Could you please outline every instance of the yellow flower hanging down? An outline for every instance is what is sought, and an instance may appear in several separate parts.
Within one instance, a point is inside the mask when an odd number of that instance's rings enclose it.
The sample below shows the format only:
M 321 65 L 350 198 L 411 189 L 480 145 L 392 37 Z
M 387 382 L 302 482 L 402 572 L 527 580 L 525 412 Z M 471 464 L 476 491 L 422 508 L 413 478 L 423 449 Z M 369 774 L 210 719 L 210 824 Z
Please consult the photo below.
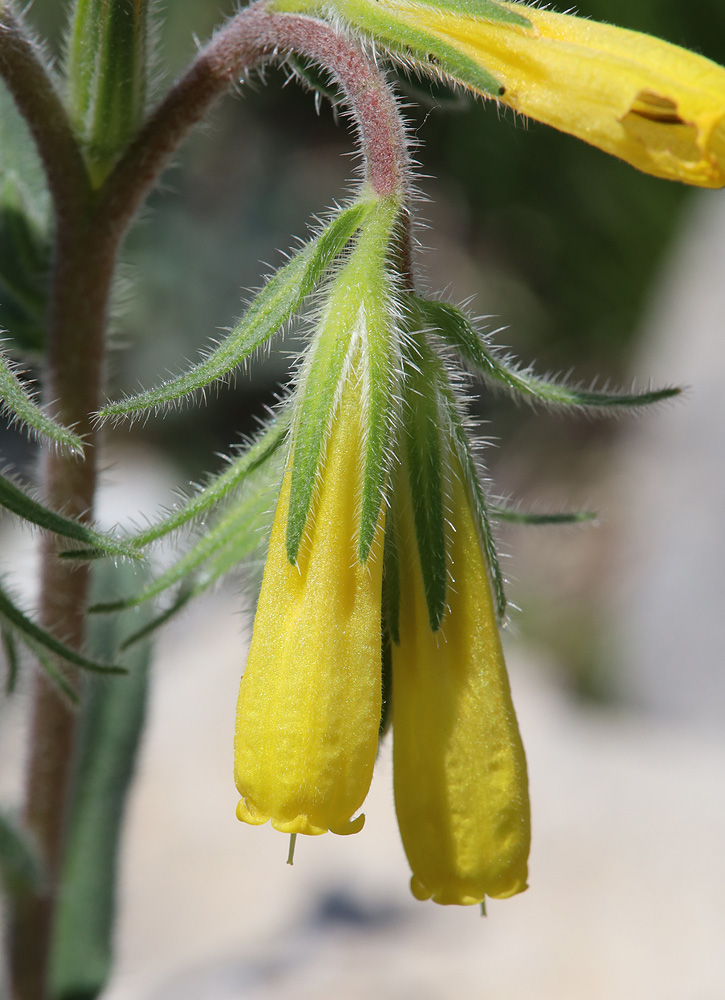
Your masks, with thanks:
M 504 899 L 526 889 L 530 828 L 526 762 L 513 707 L 484 558 L 458 463 L 453 461 L 450 523 L 448 536 L 449 584 L 448 607 L 438 632 L 431 631 L 411 511 L 404 506 L 399 542 L 400 578 L 399 645 L 393 644 L 393 719 L 395 800 L 401 836 L 412 871 L 411 889 L 416 898 L 446 904 L 482 904 L 486 896 Z
M 502 87 L 496 98 L 521 113 L 573 135 L 623 159 L 647 173 L 705 187 L 725 186 L 725 69 L 702 56 L 644 34 L 574 16 L 507 2 L 497 3 L 504 15 L 513 13 L 527 19 L 529 25 L 487 18 L 485 11 L 477 15 L 474 4 L 446 0 L 440 5 L 419 0 L 338 0 L 332 3 L 346 16 L 365 27 L 366 9 L 396 24 L 405 26 L 416 39 L 428 38 L 432 64 L 456 78 L 456 67 L 447 65 L 447 51 L 456 51 L 496 79 Z M 469 79 L 462 78 L 463 85 L 474 86 Z M 440 53 L 435 46 L 436 38 L 442 44 Z
M 382 524 L 364 566 L 357 555 L 359 488 L 362 463 L 361 392 L 358 372 L 348 374 L 328 440 L 317 491 L 295 567 L 288 562 L 286 542 L 291 472 L 285 476 L 274 521 L 247 665 L 240 685 L 235 738 L 235 781 L 241 797 L 237 810 L 238 819 L 257 825 L 271 819 L 273 827 L 289 834 L 355 833 L 363 826 L 364 816 L 352 819 L 368 792 L 376 755 L 381 703 L 381 655 L 380 632 L 382 555 L 381 546 Z

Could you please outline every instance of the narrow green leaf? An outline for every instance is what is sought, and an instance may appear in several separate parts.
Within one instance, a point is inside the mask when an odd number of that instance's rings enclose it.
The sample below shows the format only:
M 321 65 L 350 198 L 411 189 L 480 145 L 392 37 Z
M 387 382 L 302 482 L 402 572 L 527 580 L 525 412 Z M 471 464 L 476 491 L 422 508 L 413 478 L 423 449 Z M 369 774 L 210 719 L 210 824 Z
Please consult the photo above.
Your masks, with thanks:
M 50 994 L 54 1000 L 90 1000 L 102 991 L 111 969 L 119 841 L 125 804 L 145 714 L 150 647 L 146 644 L 136 646 L 134 650 L 121 655 L 122 643 L 139 622 L 138 612 L 90 623 L 88 648 L 97 659 L 119 660 L 127 670 L 126 677 L 110 679 L 90 676 L 84 686 L 78 748 L 61 876 L 62 889 L 55 917 L 50 968 Z M 118 587 L 117 573 L 104 566 L 99 598 L 111 584 Z
M 21 828 L 5 814 L 0 813 L 0 882 L 8 895 L 16 898 L 40 891 L 44 880 L 42 868 L 37 851 Z
M 442 419 L 438 387 L 438 366 L 421 337 L 413 339 L 412 334 L 407 344 L 410 353 L 404 354 L 404 404 L 406 408 L 404 446 L 419 557 L 428 609 L 430 626 L 435 633 L 440 627 L 446 605 L 447 576 L 444 493 L 443 480 L 443 457 L 441 437 Z
M 6 663 L 6 675 L 5 692 L 6 696 L 11 696 L 15 691 L 19 674 L 19 658 L 17 648 L 12 631 L 5 628 L 0 628 L 0 643 L 2 647 Z
M 28 522 L 59 535 L 94 547 L 103 555 L 125 556 L 131 558 L 139 558 L 140 553 L 131 545 L 94 530 L 79 522 L 66 518 L 33 499 L 11 480 L 0 474 L 0 505 Z
M 220 474 L 212 478 L 180 508 L 171 512 L 167 517 L 134 536 L 131 541 L 134 546 L 144 547 L 199 517 L 220 502 L 277 453 L 286 438 L 291 418 L 291 409 L 286 409 L 279 414 L 271 425 L 266 428 L 247 450 L 231 461 Z
M 65 70 L 67 93 L 67 103 L 70 115 L 77 133 L 85 138 L 92 107 L 102 33 L 105 26 L 104 8 L 107 4 L 107 0 L 75 0 L 70 16 L 70 26 L 68 43 L 66 49 Z
M 265 492 L 261 492 L 232 505 L 213 525 L 206 529 L 204 534 L 197 543 L 168 569 L 150 582 L 138 593 L 127 598 L 109 603 L 94 604 L 89 610 L 96 614 L 106 614 L 138 606 L 151 600 L 190 576 L 208 559 L 230 543 L 234 542 L 237 561 L 253 552 L 260 545 L 260 536 L 269 519 L 269 495 Z
M 418 299 L 417 304 L 425 322 L 432 332 L 436 333 L 470 365 L 488 380 L 504 386 L 508 391 L 548 405 L 610 410 L 649 405 L 680 394 L 681 389 L 673 387 L 639 393 L 606 393 L 580 389 L 536 376 L 529 369 L 519 368 L 513 360 L 498 354 L 485 345 L 479 333 L 461 310 L 449 303 Z
M 121 667 L 100 663 L 83 655 L 60 641 L 33 621 L 18 608 L 10 598 L 4 588 L 0 587 L 0 620 L 4 626 L 12 628 L 25 643 L 45 650 L 54 654 L 65 661 L 87 671 L 106 674 L 123 674 L 127 672 Z
M 490 523 L 490 510 L 482 487 L 463 418 L 459 410 L 457 401 L 447 379 L 443 376 L 440 383 L 441 396 L 443 400 L 457 456 L 464 474 L 481 542 L 484 552 L 493 590 L 497 618 L 500 624 L 505 620 L 507 611 L 507 602 L 503 577 L 498 559 L 497 550 Z
M 326 98 L 334 106 L 340 97 L 340 89 L 329 82 L 329 76 L 319 69 L 315 63 L 309 59 L 291 53 L 287 56 L 286 63 L 294 72 L 315 94 L 317 100 L 318 96 Z
M 596 521 L 598 516 L 595 512 L 582 510 L 570 512 L 552 513 L 547 514 L 521 511 L 515 508 L 497 505 L 490 505 L 489 514 L 491 518 L 517 524 L 534 525 L 561 525 Z
M 163 406 L 201 389 L 235 369 L 251 354 L 273 336 L 297 311 L 304 300 L 317 286 L 330 266 L 341 253 L 371 210 L 372 202 L 358 201 L 335 217 L 318 236 L 308 243 L 282 268 L 271 278 L 253 300 L 243 317 L 229 335 L 197 365 L 187 372 L 158 386 L 131 397 L 107 405 L 99 411 L 99 419 L 122 418 L 149 409 Z
M 80 438 L 70 430 L 47 416 L 33 400 L 22 382 L 16 374 L 15 367 L 8 357 L 0 349 L 0 409 L 39 436 L 48 438 L 72 454 L 83 456 L 83 444 Z

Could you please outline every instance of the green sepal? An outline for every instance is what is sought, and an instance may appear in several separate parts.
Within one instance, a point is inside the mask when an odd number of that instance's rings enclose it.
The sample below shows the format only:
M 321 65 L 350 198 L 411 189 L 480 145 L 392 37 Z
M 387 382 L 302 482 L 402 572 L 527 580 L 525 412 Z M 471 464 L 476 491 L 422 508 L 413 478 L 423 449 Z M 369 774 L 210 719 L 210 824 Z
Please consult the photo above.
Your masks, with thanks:
M 548 405 L 600 410 L 628 408 L 649 405 L 680 394 L 681 388 L 672 387 L 640 393 L 606 393 L 580 389 L 537 376 L 528 369 L 518 367 L 514 361 L 495 352 L 485 344 L 480 334 L 462 310 L 449 303 L 416 298 L 416 302 L 427 328 L 440 336 L 447 345 L 455 350 L 461 358 L 490 383 L 501 385 L 509 392 Z
M 45 879 L 38 852 L 28 836 L 19 826 L 4 813 L 0 813 L 0 883 L 7 894 L 16 899 L 37 893 L 42 889 Z
M 382 594 L 382 612 L 383 632 L 394 644 L 399 644 L 400 638 L 399 616 L 401 587 L 398 545 L 397 524 L 395 513 L 396 508 L 394 502 L 387 513 L 384 544 Z
M 404 432 L 405 470 L 407 474 L 418 550 L 431 631 L 439 630 L 446 606 L 447 578 L 443 452 L 441 433 L 443 422 L 439 393 L 439 361 L 431 355 L 423 337 L 410 335 L 403 355 L 404 377 Z
M 67 101 L 72 122 L 84 145 L 90 174 L 95 185 L 100 185 L 142 121 L 146 103 L 149 52 L 148 35 L 148 0 L 77 0 L 72 12 L 66 63 Z
M 67 452 L 79 456 L 83 456 L 83 442 L 74 432 L 46 415 L 34 401 L 25 386 L 16 373 L 16 367 L 6 354 L 0 350 L 0 410 L 22 425 L 33 434 L 50 440 Z
M 392 643 L 391 638 L 383 627 L 381 638 L 381 714 L 378 732 L 379 742 L 385 736 L 392 722 L 392 695 L 393 691 L 392 672 Z
M 393 56 L 422 74 L 453 80 L 480 93 L 499 98 L 505 91 L 500 82 L 475 61 L 438 37 L 397 19 L 394 10 L 365 0 L 336 0 L 326 3 L 303 0 L 274 0 L 273 9 L 283 12 L 304 11 L 324 13 L 332 11 L 342 16 L 352 27 L 369 35 L 376 45 L 385 49 Z M 486 12 L 480 15 L 482 19 L 531 26 L 527 19 L 506 6 L 481 0 L 474 4 Z M 454 8 L 455 3 L 441 3 L 434 6 Z
M 379 519 L 388 465 L 393 367 L 391 292 L 387 268 L 388 248 L 399 210 L 398 203 L 391 198 L 377 202 L 375 211 L 365 222 L 351 256 L 329 289 L 315 339 L 300 377 L 292 441 L 292 466 L 286 540 L 288 560 L 295 564 L 309 514 L 325 443 L 346 378 L 362 377 L 367 390 L 360 422 L 365 434 L 365 456 L 360 513 L 359 558 L 364 562 L 369 553 Z M 352 370 L 358 354 L 365 373 Z
M 503 576 L 499 563 L 496 545 L 490 523 L 491 512 L 481 484 L 475 459 L 472 453 L 464 418 L 459 409 L 458 402 L 448 380 L 442 371 L 440 385 L 441 397 L 444 403 L 454 447 L 465 478 L 466 484 L 493 591 L 497 619 L 500 625 L 505 621 L 507 610 L 507 602 Z
M 17 685 L 17 679 L 19 675 L 19 659 L 17 647 L 12 631 L 6 628 L 0 628 L 0 644 L 2 648 L 6 664 L 6 671 L 5 694 L 9 697 L 14 693 Z
M 0 586 L 0 622 L 4 628 L 11 629 L 21 641 L 35 651 L 44 651 L 53 654 L 68 663 L 90 672 L 105 674 L 126 674 L 125 668 L 98 662 L 71 648 L 57 639 L 22 612 L 12 600 L 4 588 Z
M 308 295 L 313 292 L 327 271 L 346 246 L 372 209 L 372 202 L 359 201 L 338 214 L 318 235 L 293 256 L 291 260 L 272 277 L 255 297 L 244 315 L 228 336 L 197 365 L 187 372 L 158 386 L 131 397 L 107 404 L 99 413 L 99 419 L 120 418 L 167 405 L 199 390 L 229 373 L 266 342 L 292 318 Z
M 141 554 L 133 545 L 96 531 L 77 521 L 65 517 L 45 506 L 32 498 L 10 479 L 0 475 L 0 505 L 30 523 L 61 536 L 93 547 L 100 556 L 121 556 L 131 558 L 139 558 Z
M 563 525 L 592 522 L 598 520 L 598 515 L 594 512 L 584 510 L 558 513 L 541 513 L 522 511 L 516 508 L 498 505 L 489 505 L 489 515 L 492 519 L 504 521 L 511 523 L 527 525 Z
M 499 0 L 417 0 L 420 4 L 440 10 L 447 10 L 454 14 L 464 15 L 479 20 L 488 21 L 492 23 L 507 23 L 526 28 L 531 28 L 531 21 L 512 7 L 509 1 L 503 2 Z M 519 3 L 517 7 L 521 8 L 523 4 Z
M 367 392 L 365 402 L 365 457 L 360 505 L 360 530 L 358 552 L 360 562 L 366 562 L 380 521 L 380 514 L 389 473 L 390 440 L 396 390 L 397 374 L 400 364 L 391 315 L 388 303 L 387 288 L 381 290 L 382 297 L 372 302 L 367 321 Z
M 55 1000 L 90 1000 L 101 992 L 111 970 L 118 848 L 125 803 L 145 714 L 150 650 L 148 644 L 139 645 L 131 652 L 122 654 L 123 641 L 139 623 L 138 612 L 89 623 L 88 648 L 96 658 L 119 660 L 129 672 L 124 678 L 87 677 L 83 690 L 78 741 L 60 881 L 62 888 L 55 913 L 50 966 L 50 996 Z M 119 586 L 117 572 L 108 572 L 110 567 L 97 568 L 104 570 L 99 585 L 107 593 L 106 582 Z M 124 567 L 120 575 L 130 574 L 130 567 Z M 93 590 L 100 597 L 98 584 Z

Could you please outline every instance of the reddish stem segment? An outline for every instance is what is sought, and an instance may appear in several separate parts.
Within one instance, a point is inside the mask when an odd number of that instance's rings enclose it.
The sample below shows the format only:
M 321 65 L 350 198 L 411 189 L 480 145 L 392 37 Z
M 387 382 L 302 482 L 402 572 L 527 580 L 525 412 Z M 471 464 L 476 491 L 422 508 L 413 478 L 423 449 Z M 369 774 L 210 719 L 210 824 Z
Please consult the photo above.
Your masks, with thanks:
M 262 0 L 233 18 L 200 53 L 188 70 L 153 113 L 108 178 L 100 195 L 104 220 L 122 231 L 182 140 L 204 116 L 213 102 L 261 62 L 282 58 L 290 51 L 309 57 L 327 70 L 344 91 L 354 116 L 365 161 L 365 178 L 379 195 L 399 193 L 402 201 L 407 193 L 409 162 L 406 140 L 397 104 L 383 76 L 363 51 L 358 42 L 339 33 L 325 23 L 304 16 L 269 13 Z

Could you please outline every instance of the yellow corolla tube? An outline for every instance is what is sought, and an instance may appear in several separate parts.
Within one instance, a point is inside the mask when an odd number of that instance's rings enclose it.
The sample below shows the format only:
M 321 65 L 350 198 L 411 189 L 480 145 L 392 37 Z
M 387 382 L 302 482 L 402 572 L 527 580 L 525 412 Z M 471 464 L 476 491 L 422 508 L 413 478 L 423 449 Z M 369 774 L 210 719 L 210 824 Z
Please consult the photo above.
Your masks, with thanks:
M 484 558 L 464 486 L 453 465 L 448 543 L 449 582 L 447 608 L 439 632 L 431 630 L 411 515 L 401 517 L 399 544 L 400 578 L 399 645 L 393 645 L 393 719 L 395 800 L 401 836 L 412 871 L 411 890 L 418 899 L 430 899 L 442 904 L 483 904 L 485 897 L 506 898 L 526 889 L 530 830 L 526 761 L 512 702 Z
M 366 562 L 358 559 L 359 505 L 363 441 L 361 407 L 362 388 L 360 374 L 350 373 L 344 384 L 325 449 L 316 492 L 295 566 L 288 561 L 286 539 L 291 473 L 286 474 L 276 510 L 249 655 L 239 692 L 235 740 L 235 781 L 241 797 L 237 810 L 238 819 L 255 825 L 271 820 L 274 828 L 290 834 L 355 833 L 363 826 L 364 816 L 353 819 L 369 789 L 376 753 L 381 704 L 381 630 L 382 519 Z
M 447 74 L 456 76 L 456 67 L 448 64 L 451 50 L 481 67 L 501 84 L 497 99 L 517 111 L 584 140 L 651 174 L 705 187 L 725 186 L 725 69 L 708 59 L 648 35 L 570 15 L 508 2 L 498 3 L 503 12 L 520 14 L 529 24 L 487 18 L 470 5 L 449 0 L 439 6 L 414 0 L 368 0 L 379 14 L 431 40 L 431 61 Z M 364 10 L 365 0 L 341 1 L 340 10 Z M 435 38 L 442 43 L 441 54 L 436 50 Z

